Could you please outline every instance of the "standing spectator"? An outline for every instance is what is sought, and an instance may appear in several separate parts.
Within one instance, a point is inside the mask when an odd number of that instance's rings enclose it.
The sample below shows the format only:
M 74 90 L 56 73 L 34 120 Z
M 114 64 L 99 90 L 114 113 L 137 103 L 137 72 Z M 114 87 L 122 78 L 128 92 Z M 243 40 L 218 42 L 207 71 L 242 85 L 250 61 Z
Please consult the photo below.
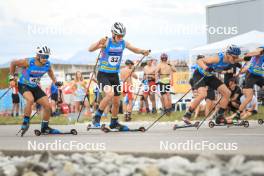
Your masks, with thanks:
M 56 116 L 59 115 L 57 111 L 55 110 L 57 110 L 58 96 L 58 87 L 53 83 L 52 83 L 50 88 L 51 96 L 51 102 L 52 112 L 52 116 Z
M 10 82 L 10 86 L 12 89 L 12 101 L 13 105 L 12 108 L 12 112 L 11 116 L 14 117 L 14 116 L 18 117 L 19 115 L 19 106 L 20 100 L 18 92 L 18 87 L 16 79 L 17 81 L 17 75 L 16 75 L 13 80 L 15 80 Z
M 86 96 L 86 85 L 87 85 L 83 78 L 82 73 L 79 71 L 77 71 L 75 75 L 74 84 L 73 82 L 73 86 L 74 94 L 73 92 L 74 97 L 75 107 L 75 112 L 79 112 L 81 110 L 81 106 L 85 96 Z M 88 112 L 90 109 L 89 104 L 88 106 L 87 98 L 85 102 L 84 100 L 84 105 L 86 108 Z

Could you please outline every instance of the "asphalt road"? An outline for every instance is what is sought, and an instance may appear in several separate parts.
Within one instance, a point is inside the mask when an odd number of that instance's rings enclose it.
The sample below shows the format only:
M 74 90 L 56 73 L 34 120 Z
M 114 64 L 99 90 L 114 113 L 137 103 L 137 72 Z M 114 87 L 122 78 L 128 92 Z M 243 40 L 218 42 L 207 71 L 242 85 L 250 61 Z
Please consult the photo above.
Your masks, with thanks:
M 53 150 L 76 151 L 102 151 L 125 152 L 173 153 L 195 154 L 204 152 L 209 153 L 209 152 L 217 154 L 235 154 L 258 155 L 264 155 L 264 125 L 258 125 L 257 122 L 250 121 L 250 128 L 238 127 L 219 127 L 209 128 L 207 122 L 198 130 L 195 128 L 177 129 L 176 131 L 172 131 L 173 123 L 160 123 L 156 125 L 148 131 L 144 133 L 140 132 L 121 132 L 105 133 L 99 130 L 86 131 L 87 124 L 80 124 L 73 126 L 52 126 L 62 130 L 68 131 L 74 127 L 78 132 L 78 136 L 68 135 L 58 135 L 40 136 L 38 137 L 34 135 L 34 129 L 40 128 L 40 125 L 31 125 L 29 130 L 23 138 L 16 136 L 16 134 L 20 126 L 16 125 L 6 125 L 0 126 L 0 150 Z M 130 127 L 148 126 L 149 122 L 128 123 Z

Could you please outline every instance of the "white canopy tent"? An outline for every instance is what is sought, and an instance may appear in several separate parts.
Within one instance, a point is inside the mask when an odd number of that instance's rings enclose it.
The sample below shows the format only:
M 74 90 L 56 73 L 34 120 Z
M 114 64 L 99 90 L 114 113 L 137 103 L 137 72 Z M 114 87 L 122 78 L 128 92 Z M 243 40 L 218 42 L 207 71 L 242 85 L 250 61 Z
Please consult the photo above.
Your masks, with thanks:
M 251 50 L 257 47 L 264 45 L 264 32 L 257 31 L 253 30 L 253 31 L 248 32 L 228 39 L 213 43 L 195 48 L 190 51 L 190 58 L 195 58 L 193 57 L 199 54 L 210 55 L 226 50 L 224 49 L 229 45 L 234 44 L 239 46 L 242 47 L 242 51 L 246 51 Z

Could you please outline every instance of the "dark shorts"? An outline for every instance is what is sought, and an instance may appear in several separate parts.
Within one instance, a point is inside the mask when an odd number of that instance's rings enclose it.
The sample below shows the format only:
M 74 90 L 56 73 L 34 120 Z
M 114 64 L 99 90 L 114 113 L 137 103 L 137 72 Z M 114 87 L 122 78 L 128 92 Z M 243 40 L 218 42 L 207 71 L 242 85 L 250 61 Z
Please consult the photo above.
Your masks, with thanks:
M 204 99 L 208 99 L 214 101 L 215 99 L 215 90 L 214 90 L 210 88 L 208 88 L 207 93 L 207 97 Z
M 218 88 L 219 87 L 224 83 L 215 76 L 208 76 L 204 77 L 198 70 L 196 70 L 193 75 L 193 88 L 196 89 L 201 88 L 199 87 L 204 87 L 208 86 L 208 89 L 217 90 Z M 204 80 L 201 80 L 202 79 Z
M 167 93 L 170 93 L 170 89 L 171 85 L 170 84 L 166 84 L 160 83 L 157 85 L 159 85 L 159 89 L 162 96 L 163 95 Z
M 12 94 L 12 103 L 16 104 L 20 103 L 19 94 Z
M 121 88 L 119 78 L 118 73 L 112 73 L 98 72 L 97 78 L 99 86 L 101 90 L 104 90 L 104 88 L 106 85 L 110 86 L 114 88 L 114 96 L 120 96 L 121 92 Z
M 18 87 L 19 93 L 23 96 L 24 93 L 28 91 L 31 92 L 34 98 L 34 100 L 35 102 L 41 98 L 47 95 L 45 93 L 39 86 L 35 87 L 31 87 L 24 84 L 22 84 L 18 83 Z
M 56 103 L 58 100 L 58 94 L 51 94 L 51 100 L 54 100 Z
M 264 78 L 260 76 L 254 75 L 250 73 L 247 73 L 245 80 L 244 87 L 242 88 L 249 89 L 253 89 L 253 88 L 255 84 L 261 87 L 264 85 Z
M 238 110 L 241 103 L 239 101 L 235 102 L 239 105 L 238 107 L 233 106 L 232 102 L 229 102 L 228 106 L 230 110 L 230 111 L 235 112 L 239 111 Z

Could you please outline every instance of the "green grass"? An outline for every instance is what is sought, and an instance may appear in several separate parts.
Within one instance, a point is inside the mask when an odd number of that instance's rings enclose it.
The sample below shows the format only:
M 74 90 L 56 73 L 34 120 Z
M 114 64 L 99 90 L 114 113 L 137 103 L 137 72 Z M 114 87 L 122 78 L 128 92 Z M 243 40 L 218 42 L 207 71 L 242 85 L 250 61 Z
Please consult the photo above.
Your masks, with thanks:
M 132 121 L 153 121 L 157 119 L 160 115 L 160 113 L 154 114 L 154 115 L 150 113 L 150 114 L 143 113 L 139 114 L 135 111 L 132 115 Z M 64 115 L 64 116 L 55 117 L 51 117 L 50 124 L 55 125 L 63 125 L 74 124 L 75 120 L 74 119 L 70 121 L 68 117 L 71 117 L 69 116 Z M 0 116 L 0 125 L 10 125 L 21 124 L 22 120 L 22 117 L 15 118 L 15 117 Z M 184 113 L 185 112 L 174 112 L 169 116 L 165 116 L 159 121 L 167 121 L 172 122 L 176 120 L 180 120 Z M 264 110 L 264 106 L 259 106 L 259 109 L 258 114 L 255 115 L 250 117 L 251 120 L 263 119 Z M 41 120 L 40 116 L 36 116 L 31 120 L 31 124 L 38 124 L 42 121 Z M 87 122 L 91 121 L 91 117 L 84 117 L 80 119 L 79 123 Z M 103 118 L 102 121 L 108 122 L 110 117 L 108 114 L 108 118 Z M 119 118 L 122 122 L 123 118 L 123 115 L 119 113 Z M 71 116 L 76 118 L 78 114 L 72 114 Z M 200 116 L 202 117 L 198 117 L 198 119 L 203 119 L 204 117 Z

